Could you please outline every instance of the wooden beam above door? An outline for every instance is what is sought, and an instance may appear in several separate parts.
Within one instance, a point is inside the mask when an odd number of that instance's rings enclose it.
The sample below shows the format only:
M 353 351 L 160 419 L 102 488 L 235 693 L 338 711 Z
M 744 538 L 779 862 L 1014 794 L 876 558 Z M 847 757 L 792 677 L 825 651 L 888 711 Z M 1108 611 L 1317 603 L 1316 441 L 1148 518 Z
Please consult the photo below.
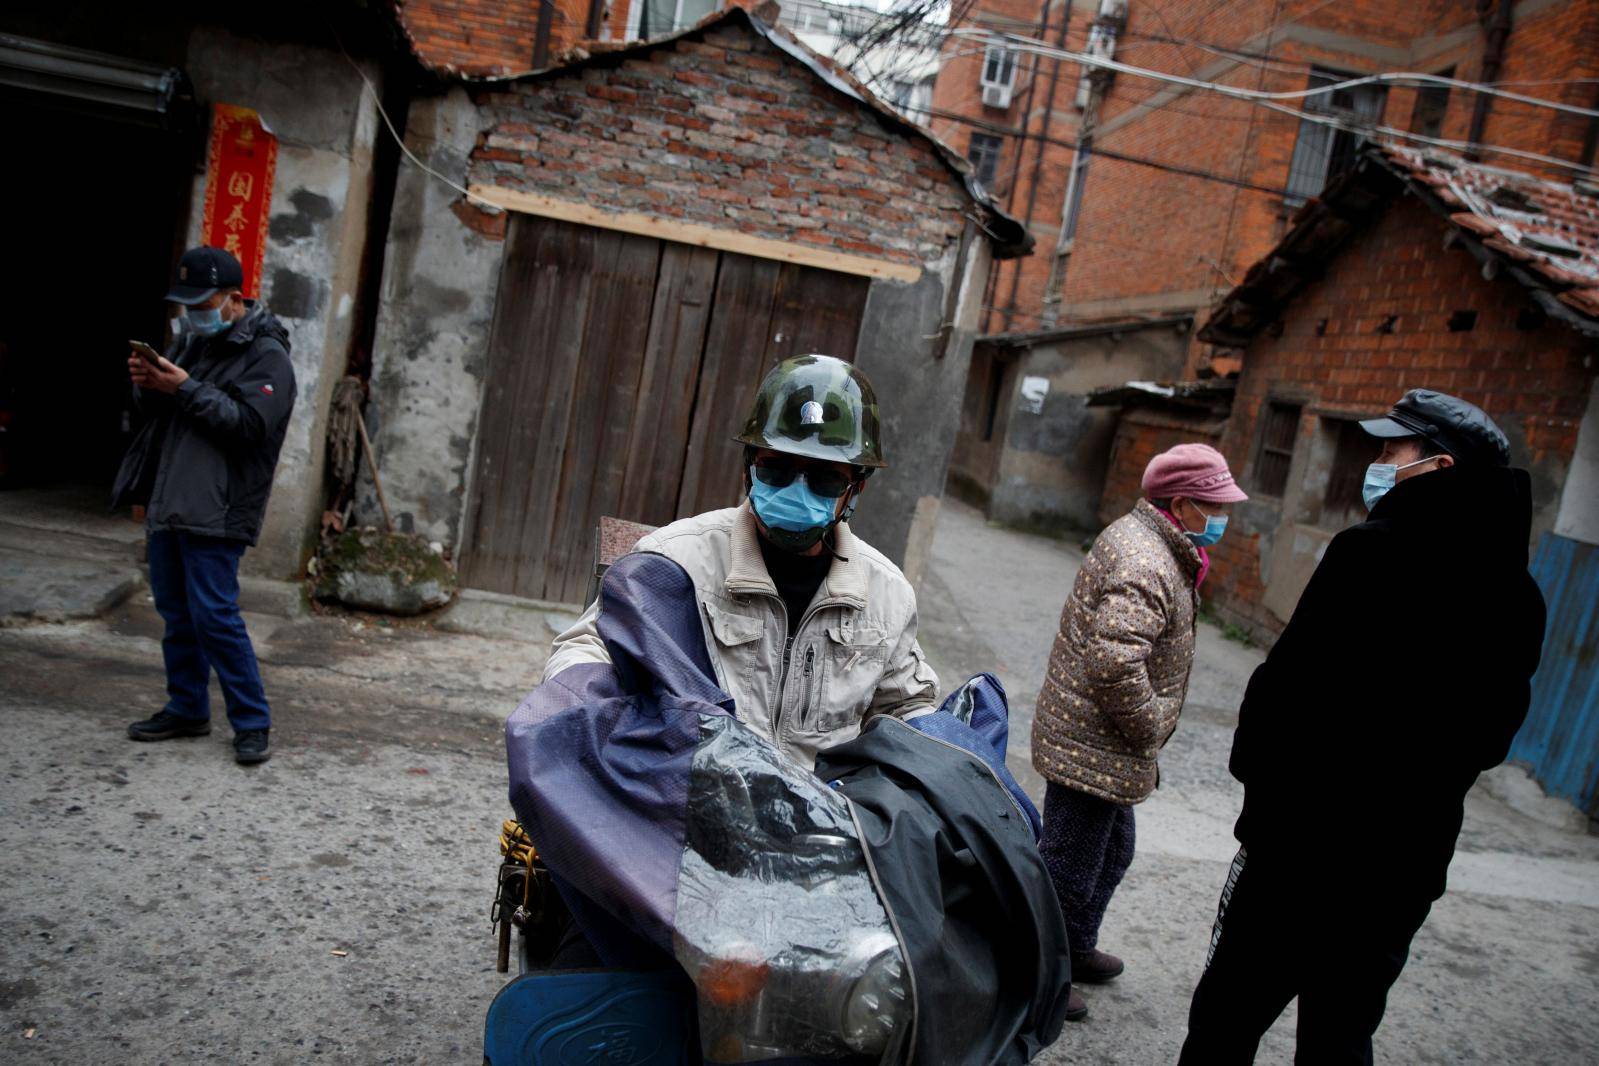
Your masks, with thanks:
M 921 278 L 921 267 L 843 253 L 798 243 L 781 241 L 694 223 L 631 212 L 605 210 L 589 204 L 495 186 L 476 184 L 469 186 L 470 195 L 502 209 L 670 241 L 861 276 L 911 283 Z

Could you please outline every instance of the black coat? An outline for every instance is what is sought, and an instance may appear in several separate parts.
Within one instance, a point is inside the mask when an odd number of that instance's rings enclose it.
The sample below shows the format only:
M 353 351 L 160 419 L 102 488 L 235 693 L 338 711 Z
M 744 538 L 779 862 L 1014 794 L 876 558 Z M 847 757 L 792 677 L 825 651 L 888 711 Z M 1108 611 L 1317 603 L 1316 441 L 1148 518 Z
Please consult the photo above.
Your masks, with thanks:
M 168 350 L 167 357 L 191 375 L 172 396 L 135 389 L 135 400 L 149 420 L 133 440 L 113 487 L 113 507 L 145 505 L 149 530 L 183 531 L 254 543 L 258 538 L 275 468 L 297 392 L 286 328 L 266 308 L 254 304 L 232 328 L 212 338 L 186 333 Z
M 1334 537 L 1279 640 L 1247 686 L 1229 768 L 1246 788 L 1236 834 L 1246 848 L 1336 871 L 1352 860 L 1397 889 L 1438 898 L 1461 826 L 1464 796 L 1480 773 L 1502 762 L 1528 710 L 1531 678 L 1539 662 L 1545 622 L 1544 599 L 1527 570 L 1531 515 L 1530 479 L 1522 469 L 1453 467 L 1402 480 L 1379 501 L 1367 520 Z
M 870 859 L 909 955 L 917 1005 L 913 1062 L 979 1066 L 1026 1063 L 1061 1035 L 1070 984 L 1068 943 L 1059 902 L 1035 843 L 1030 823 L 992 772 L 978 758 L 926 734 L 890 715 L 872 717 L 858 738 L 819 753 L 815 773 L 840 789 L 853 805 Z

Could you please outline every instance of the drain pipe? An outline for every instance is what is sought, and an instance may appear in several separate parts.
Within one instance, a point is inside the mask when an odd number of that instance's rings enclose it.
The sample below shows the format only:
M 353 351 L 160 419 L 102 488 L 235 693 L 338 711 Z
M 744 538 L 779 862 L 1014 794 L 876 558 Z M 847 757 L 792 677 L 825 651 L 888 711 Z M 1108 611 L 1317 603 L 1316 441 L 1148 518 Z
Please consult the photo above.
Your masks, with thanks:
M 548 66 L 549 62 L 551 34 L 553 25 L 554 6 L 552 0 L 539 0 L 532 63 L 533 69 L 541 70 Z
M 1029 231 L 1035 210 L 1039 180 L 1053 113 L 1062 61 L 1056 59 L 1051 73 L 1045 109 L 1040 130 L 1024 216 L 1024 229 Z M 1010 329 L 1017 307 L 1022 260 L 1018 259 L 1013 265 L 1009 295 L 1004 315 L 1006 331 Z M 1064 10 L 1059 32 L 1058 47 L 1065 51 L 1072 9 L 1072 0 L 1064 0 Z M 1050 0 L 1045 0 L 1042 18 L 1044 29 L 1040 39 L 1048 32 Z M 1021 149 L 1025 144 L 1026 128 L 1024 115 L 1023 141 L 1018 150 L 1017 164 L 1019 168 Z M 1029 112 L 1031 109 L 1031 86 L 1029 92 Z
M 1486 34 L 1482 62 L 1477 81 L 1484 83 L 1490 83 L 1497 80 L 1503 66 L 1508 38 L 1512 28 L 1512 0 L 1477 0 L 1478 15 Z M 1465 153 L 1467 158 L 1476 161 L 1482 157 L 1478 147 L 1481 143 L 1492 99 L 1488 93 L 1479 92 L 1476 97 L 1467 140 L 1470 145 Z

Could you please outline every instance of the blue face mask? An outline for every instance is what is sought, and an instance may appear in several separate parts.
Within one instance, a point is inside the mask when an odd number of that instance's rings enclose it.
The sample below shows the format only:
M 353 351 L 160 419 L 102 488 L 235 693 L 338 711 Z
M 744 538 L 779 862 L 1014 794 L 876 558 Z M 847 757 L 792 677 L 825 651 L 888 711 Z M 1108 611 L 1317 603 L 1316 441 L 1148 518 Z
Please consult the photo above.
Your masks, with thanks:
M 1439 456 L 1433 456 L 1401 466 L 1393 464 L 1373 463 L 1368 466 L 1362 488 L 1362 498 L 1369 512 L 1376 504 L 1396 483 L 1398 471 L 1436 460 Z
M 803 476 L 796 476 L 786 487 L 778 488 L 764 484 L 756 477 L 752 468 L 750 496 L 755 513 L 773 535 L 773 542 L 787 550 L 802 551 L 817 543 L 834 520 L 836 500 L 819 495 L 809 488 Z
M 189 327 L 201 336 L 213 336 L 231 325 L 222 319 L 220 307 L 205 309 L 194 307 L 185 308 L 185 318 Z
M 1225 514 L 1219 515 L 1207 515 L 1204 531 L 1200 532 L 1192 532 L 1184 529 L 1184 535 L 1197 547 L 1208 547 L 1217 543 L 1223 535 L 1228 525 L 1229 516 Z

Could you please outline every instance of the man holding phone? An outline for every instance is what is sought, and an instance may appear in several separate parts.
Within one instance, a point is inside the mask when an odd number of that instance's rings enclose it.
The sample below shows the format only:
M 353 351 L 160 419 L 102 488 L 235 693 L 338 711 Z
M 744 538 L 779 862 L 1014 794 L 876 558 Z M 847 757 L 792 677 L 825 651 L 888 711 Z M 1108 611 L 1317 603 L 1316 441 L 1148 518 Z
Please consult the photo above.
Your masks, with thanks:
M 184 306 L 183 327 L 164 357 L 135 341 L 127 362 L 138 408 L 148 419 L 127 452 L 113 490 L 113 507 L 141 505 L 146 508 L 150 578 L 156 606 L 166 624 L 163 642 L 168 700 L 161 712 L 127 727 L 130 739 L 150 742 L 210 733 L 209 673 L 217 671 L 234 735 L 235 759 L 245 765 L 269 759 L 270 715 L 255 655 L 238 607 L 238 567 L 245 548 L 257 542 L 279 452 L 297 392 L 285 327 L 263 306 L 242 297 L 243 270 L 232 254 L 204 245 L 182 255 L 168 300 Z

